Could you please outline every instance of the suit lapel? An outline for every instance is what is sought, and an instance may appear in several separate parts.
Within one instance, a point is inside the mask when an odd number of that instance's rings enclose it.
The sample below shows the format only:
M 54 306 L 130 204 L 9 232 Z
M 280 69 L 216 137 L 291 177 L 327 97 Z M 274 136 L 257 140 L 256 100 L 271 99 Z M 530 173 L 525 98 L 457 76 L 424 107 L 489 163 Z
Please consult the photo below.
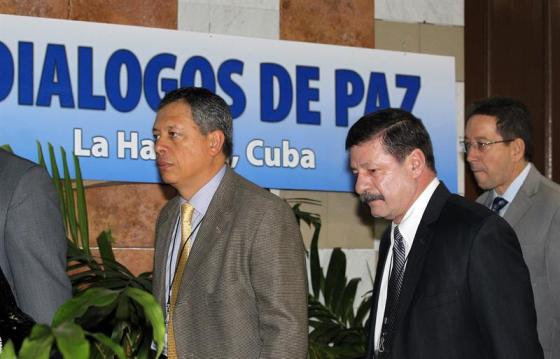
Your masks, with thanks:
M 488 208 L 492 207 L 491 206 L 492 198 L 492 191 L 486 191 L 476 199 L 476 202 L 481 204 Z
M 389 224 L 389 227 L 384 233 L 381 240 L 379 248 L 379 256 L 376 271 L 373 290 L 372 295 L 372 305 L 370 313 L 370 322 L 371 326 L 370 341 L 373 345 L 373 336 L 374 334 L 377 316 L 377 309 L 380 292 L 381 284 L 386 261 L 388 256 L 388 250 L 390 246 L 390 235 L 391 227 Z
M 504 215 L 504 219 L 513 227 L 515 226 L 532 205 L 532 197 L 537 193 L 540 183 L 540 173 L 531 164 L 531 168 L 525 181 L 514 198 L 514 199 L 507 209 Z
M 226 228 L 230 225 L 233 214 L 232 208 L 233 204 L 233 195 L 235 191 L 235 174 L 228 168 L 217 190 L 212 199 L 199 229 L 186 266 L 182 281 L 179 297 L 185 295 L 188 291 L 188 287 L 197 273 L 200 266 L 205 262 L 208 255 L 217 243 L 227 239 L 228 234 Z
M 434 234 L 429 225 L 437 220 L 450 194 L 445 186 L 442 182 L 436 189 L 429 202 L 423 215 L 416 233 L 412 248 L 409 253 L 406 268 L 405 275 L 399 299 L 399 304 L 397 312 L 397 328 L 402 328 L 402 322 L 409 308 L 421 275 L 427 253 L 430 247 Z
M 155 258 L 154 269 L 158 268 L 158 276 L 160 279 L 157 283 L 153 283 L 158 287 L 153 289 L 154 294 L 159 292 L 158 299 L 160 303 L 164 304 L 165 298 L 165 281 L 166 269 L 168 261 L 169 248 L 172 242 L 174 228 L 175 228 L 180 209 L 180 197 L 178 196 L 171 200 L 168 207 L 165 212 L 162 212 L 162 218 L 160 218 L 160 229 L 158 232 L 157 241 L 158 253 L 156 253 Z

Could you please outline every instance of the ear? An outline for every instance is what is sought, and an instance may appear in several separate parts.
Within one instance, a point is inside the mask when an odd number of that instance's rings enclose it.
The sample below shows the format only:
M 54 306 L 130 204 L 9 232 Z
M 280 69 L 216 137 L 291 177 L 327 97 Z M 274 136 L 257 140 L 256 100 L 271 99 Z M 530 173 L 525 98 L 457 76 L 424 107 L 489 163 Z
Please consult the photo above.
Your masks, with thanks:
M 426 166 L 426 159 L 424 153 L 420 149 L 416 148 L 408 155 L 406 161 L 408 169 L 410 170 L 414 178 L 419 177 L 423 172 Z
M 524 159 L 525 149 L 525 143 L 521 138 L 517 138 L 510 143 L 512 156 L 513 160 L 517 162 L 522 160 Z
M 222 153 L 222 151 L 225 139 L 225 136 L 222 131 L 218 130 L 208 132 L 207 137 L 208 141 L 209 151 L 212 156 L 215 156 L 221 153 Z

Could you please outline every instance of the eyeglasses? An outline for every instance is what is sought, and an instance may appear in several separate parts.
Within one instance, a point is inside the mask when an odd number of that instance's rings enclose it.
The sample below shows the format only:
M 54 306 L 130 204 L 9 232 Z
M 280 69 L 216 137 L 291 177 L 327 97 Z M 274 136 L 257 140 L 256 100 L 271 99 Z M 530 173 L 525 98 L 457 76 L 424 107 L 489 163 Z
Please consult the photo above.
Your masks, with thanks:
M 490 141 L 486 142 L 478 141 L 470 142 L 472 141 L 467 141 L 465 140 L 460 142 L 463 151 L 466 153 L 471 149 L 475 149 L 481 152 L 485 152 L 489 149 L 491 145 L 501 143 L 508 143 L 513 141 L 516 139 L 505 139 L 507 140 Z

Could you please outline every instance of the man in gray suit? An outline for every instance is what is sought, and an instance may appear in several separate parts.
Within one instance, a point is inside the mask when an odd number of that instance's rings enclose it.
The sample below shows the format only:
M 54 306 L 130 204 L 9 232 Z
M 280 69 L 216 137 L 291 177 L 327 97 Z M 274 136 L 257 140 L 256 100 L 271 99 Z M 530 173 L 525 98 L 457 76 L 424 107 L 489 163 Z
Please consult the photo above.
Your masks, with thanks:
M 467 160 L 479 186 L 486 191 L 477 200 L 501 215 L 514 229 L 519 239 L 525 261 L 529 269 L 535 301 L 539 339 L 547 359 L 560 358 L 560 186 L 541 175 L 531 162 L 532 146 L 530 115 L 525 105 L 511 98 L 495 97 L 474 103 L 467 115 L 465 146 Z
M 161 101 L 153 128 L 158 167 L 163 181 L 177 189 L 178 196 L 169 201 L 162 210 L 157 221 L 154 263 L 154 293 L 164 309 L 167 327 L 165 355 L 170 358 L 285 358 L 294 359 L 307 357 L 307 295 L 304 247 L 296 220 L 289 206 L 281 199 L 239 176 L 226 165 L 232 151 L 232 119 L 228 106 L 222 98 L 203 88 L 185 88 L 171 91 Z
M 66 254 L 67 244 L 57 195 L 52 182 L 46 171 L 38 165 L 0 149 L 0 266 L 11 288 L 19 308 L 40 323 L 50 324 L 55 310 L 71 296 L 71 288 L 70 281 L 66 273 Z

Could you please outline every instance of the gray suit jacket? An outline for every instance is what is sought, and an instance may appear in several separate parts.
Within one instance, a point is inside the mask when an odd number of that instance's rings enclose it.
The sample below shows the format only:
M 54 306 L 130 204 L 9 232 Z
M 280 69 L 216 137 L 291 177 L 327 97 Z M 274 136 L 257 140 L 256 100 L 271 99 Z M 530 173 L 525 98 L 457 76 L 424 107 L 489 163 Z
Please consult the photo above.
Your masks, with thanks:
M 241 359 L 260 358 L 289 359 L 306 358 L 308 336 L 306 271 L 304 249 L 298 225 L 290 208 L 284 201 L 239 176 L 228 168 L 210 204 L 195 241 L 183 276 L 173 320 L 179 358 L 216 358 Z M 175 197 L 163 208 L 157 221 L 154 266 L 154 293 L 165 311 L 165 265 L 173 231 L 179 211 L 179 198 Z
M 38 322 L 50 324 L 54 313 L 59 306 L 72 296 L 70 281 L 66 273 L 66 257 L 67 243 L 57 195 L 52 182 L 46 171 L 34 163 L 0 149 L 0 266 L 10 285 L 19 307 Z
M 555 359 L 560 358 L 560 186 L 541 175 L 537 169 L 532 165 L 528 176 L 517 194 L 506 210 L 504 218 L 514 229 L 518 237 L 526 263 L 529 269 L 534 295 L 537 317 L 537 326 L 540 340 L 547 359 Z M 482 194 L 476 201 L 489 207 L 492 200 L 492 192 L 488 191 Z

